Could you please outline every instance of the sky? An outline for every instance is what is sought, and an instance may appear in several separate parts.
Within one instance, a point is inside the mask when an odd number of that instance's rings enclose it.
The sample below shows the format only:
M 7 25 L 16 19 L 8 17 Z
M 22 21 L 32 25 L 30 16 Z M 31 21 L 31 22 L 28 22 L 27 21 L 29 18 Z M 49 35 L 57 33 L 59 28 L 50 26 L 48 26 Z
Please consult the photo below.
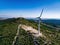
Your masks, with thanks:
M 48 18 L 52 19 L 50 18 L 56 19 L 60 19 L 60 0 L 0 0 L 0 17 L 10 17 L 8 18 L 15 17 L 24 17 L 35 18 L 39 16 L 41 12 L 42 9 L 44 9 L 43 13 L 41 18 Z

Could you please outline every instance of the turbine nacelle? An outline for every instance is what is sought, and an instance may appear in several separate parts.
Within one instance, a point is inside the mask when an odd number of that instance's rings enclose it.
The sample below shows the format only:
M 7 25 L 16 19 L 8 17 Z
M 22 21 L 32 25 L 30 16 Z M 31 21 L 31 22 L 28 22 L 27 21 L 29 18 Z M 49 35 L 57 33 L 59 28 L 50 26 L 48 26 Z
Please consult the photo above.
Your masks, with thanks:
M 39 20 L 41 20 L 42 12 L 43 14 L 43 8 L 39 17 L 36 18 Z

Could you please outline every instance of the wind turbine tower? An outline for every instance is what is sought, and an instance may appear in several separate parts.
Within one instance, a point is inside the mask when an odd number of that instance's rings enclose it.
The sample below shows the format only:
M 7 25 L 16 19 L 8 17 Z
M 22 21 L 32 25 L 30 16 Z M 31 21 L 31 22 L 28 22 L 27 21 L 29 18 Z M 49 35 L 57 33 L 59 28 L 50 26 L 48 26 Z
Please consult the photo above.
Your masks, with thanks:
M 41 29 L 40 29 L 41 17 L 43 12 L 43 8 L 40 15 L 38 18 L 38 34 L 39 34 Z

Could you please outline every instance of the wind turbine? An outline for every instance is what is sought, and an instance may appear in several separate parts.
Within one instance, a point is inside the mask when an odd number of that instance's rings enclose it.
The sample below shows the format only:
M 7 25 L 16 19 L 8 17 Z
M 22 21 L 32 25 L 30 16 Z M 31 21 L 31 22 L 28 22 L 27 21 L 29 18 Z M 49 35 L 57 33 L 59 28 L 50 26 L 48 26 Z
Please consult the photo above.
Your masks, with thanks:
M 39 17 L 37 17 L 38 21 L 38 35 L 40 35 L 40 30 L 42 29 L 40 29 L 41 17 L 43 12 L 43 8 Z M 39 43 L 36 39 L 36 37 L 34 37 L 34 45 L 39 45 Z
M 38 34 L 39 34 L 41 29 L 40 29 L 41 17 L 43 12 L 43 8 L 40 15 L 38 18 Z

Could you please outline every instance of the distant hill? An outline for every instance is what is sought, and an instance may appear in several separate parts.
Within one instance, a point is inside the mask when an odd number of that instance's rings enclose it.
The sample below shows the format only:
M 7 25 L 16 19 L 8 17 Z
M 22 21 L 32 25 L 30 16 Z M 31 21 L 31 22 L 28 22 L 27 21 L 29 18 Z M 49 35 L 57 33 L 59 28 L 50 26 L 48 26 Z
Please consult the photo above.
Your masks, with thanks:
M 19 24 L 22 24 L 26 25 L 31 26 L 36 29 L 38 29 L 38 25 L 35 21 L 31 20 L 28 20 L 24 18 L 8 18 L 10 19 L 2 20 L 0 22 L 0 45 L 12 45 L 13 39 L 14 41 L 14 37 L 16 34 L 17 28 Z M 60 30 L 57 30 L 53 28 L 47 26 L 43 24 L 42 23 L 41 21 L 41 30 L 42 34 L 45 34 L 43 35 L 47 37 L 46 38 L 42 37 L 37 38 L 37 40 L 38 40 L 40 45 L 60 45 Z M 28 32 L 27 32 L 21 28 L 20 31 L 20 32 L 19 36 L 16 42 L 16 45 L 34 45 L 33 41 L 33 37 L 30 33 L 29 35 Z M 47 24 L 47 23 L 46 22 L 46 24 Z M 50 24 L 49 23 L 49 25 L 50 25 Z M 52 26 L 53 26 L 53 25 L 52 24 Z
M 56 27 L 60 27 L 59 24 L 60 26 L 60 19 L 41 19 L 41 22 L 51 25 Z M 32 20 L 36 22 L 38 22 L 38 19 L 36 18 L 27 18 L 28 20 Z
M 4 20 L 8 18 L 6 18 L 0 17 L 0 20 Z
M 0 20 L 3 20 L 3 18 L 0 18 Z

